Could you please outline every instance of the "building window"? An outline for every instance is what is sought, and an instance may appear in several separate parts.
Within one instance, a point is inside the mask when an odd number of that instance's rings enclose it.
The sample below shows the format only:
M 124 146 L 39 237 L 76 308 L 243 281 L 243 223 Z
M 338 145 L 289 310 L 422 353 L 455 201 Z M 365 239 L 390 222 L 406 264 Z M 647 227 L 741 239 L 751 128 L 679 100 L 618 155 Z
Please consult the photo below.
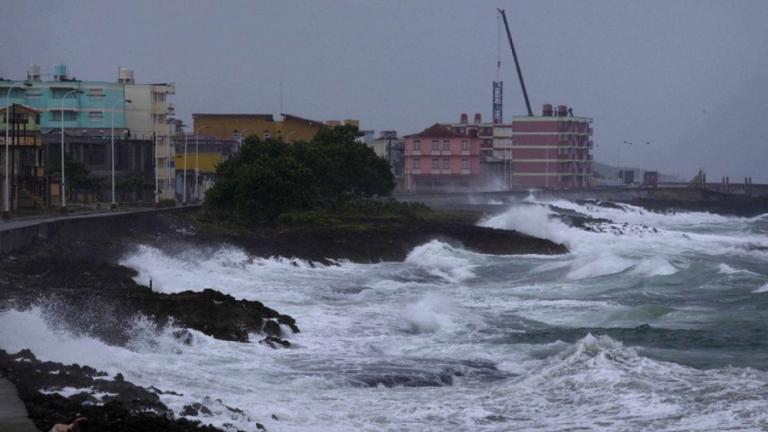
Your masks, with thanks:
M 444 158 L 443 161 L 443 168 L 446 169 L 450 169 L 450 159 L 448 158 Z
M 412 150 L 415 151 L 420 151 L 421 149 L 421 144 L 420 140 L 414 140 L 413 142 L 413 146 Z
M 433 158 L 432 161 L 432 169 L 438 169 L 440 168 L 439 163 L 439 159 L 437 158 Z
M 435 151 L 439 151 L 440 147 L 439 146 L 439 141 L 437 140 L 432 140 L 432 150 Z
M 103 120 L 103 112 L 99 111 L 92 111 L 88 113 L 90 121 L 99 122 Z
M 153 92 L 153 102 L 157 103 L 164 102 L 165 102 L 167 97 L 166 93 L 157 92 Z
M 88 96 L 91 98 L 101 98 L 105 96 L 104 89 L 102 88 L 89 88 L 88 91 Z
M 462 158 L 462 169 L 468 169 L 470 168 L 470 164 L 469 159 L 464 158 L 463 160 Z
M 32 99 L 39 99 L 42 95 L 42 91 L 39 89 L 28 89 L 25 94 L 27 98 Z
M 72 111 L 64 111 L 64 121 L 73 121 L 77 119 L 77 113 Z M 61 111 L 50 111 L 50 120 L 53 121 L 61 121 L 62 119 Z
M 461 142 L 462 147 L 462 151 L 468 151 L 469 149 L 469 141 L 467 140 L 462 140 L 462 144 Z
M 450 144 L 449 140 L 443 140 L 443 150 L 446 151 L 450 151 Z
M 420 169 L 420 159 L 418 158 L 414 158 L 412 161 L 412 168 L 415 169 Z

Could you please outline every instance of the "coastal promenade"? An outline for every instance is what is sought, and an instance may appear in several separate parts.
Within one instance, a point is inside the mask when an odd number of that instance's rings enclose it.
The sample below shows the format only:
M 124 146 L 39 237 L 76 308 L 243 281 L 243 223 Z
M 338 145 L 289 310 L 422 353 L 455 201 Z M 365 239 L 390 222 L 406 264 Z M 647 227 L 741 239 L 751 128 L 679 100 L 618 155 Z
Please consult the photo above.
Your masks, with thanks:
M 106 210 L 51 216 L 52 215 L 19 218 L 0 222 L 0 255 L 6 254 L 31 245 L 36 241 L 49 239 L 58 236 L 66 235 L 73 238 L 77 237 L 78 233 L 101 228 L 108 231 L 111 224 L 129 224 L 133 221 L 138 221 L 144 216 L 150 216 L 158 213 L 191 211 L 199 208 L 200 204 L 162 208 L 132 208 L 114 211 Z
M 4 378 L 0 377 L 0 429 L 4 432 L 37 432 L 39 431 L 28 417 L 28 414 L 24 405 L 17 395 L 16 389 L 12 383 Z

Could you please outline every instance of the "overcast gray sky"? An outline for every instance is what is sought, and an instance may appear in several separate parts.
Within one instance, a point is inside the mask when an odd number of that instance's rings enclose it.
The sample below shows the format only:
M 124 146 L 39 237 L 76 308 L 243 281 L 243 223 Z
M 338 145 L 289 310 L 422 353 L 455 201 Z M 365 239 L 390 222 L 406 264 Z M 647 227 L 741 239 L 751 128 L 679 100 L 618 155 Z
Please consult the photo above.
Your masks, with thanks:
M 55 63 L 67 63 L 71 74 L 87 80 L 115 81 L 118 66 L 132 67 L 139 82 L 175 82 L 177 114 L 188 123 L 193 112 L 279 113 L 281 81 L 283 86 L 284 111 L 318 120 L 359 118 L 363 129 L 396 129 L 402 133 L 418 131 L 438 121 L 455 121 L 461 112 L 480 112 L 489 119 L 498 40 L 496 7 L 506 8 L 534 110 L 547 102 L 573 106 L 575 114 L 594 117 L 596 159 L 615 164 L 619 160 L 689 177 L 700 167 L 706 169 L 711 181 L 730 174 L 732 182 L 751 174 L 756 182 L 768 182 L 768 137 L 763 129 L 768 108 L 768 1 L 396 1 L 112 1 L 66 1 L 2 0 L 0 15 L 0 76 L 21 79 L 29 63 L 37 63 L 48 73 Z M 502 39 L 502 77 L 505 82 L 505 118 L 526 113 L 509 49 Z M 634 141 L 633 147 L 622 145 L 623 140 Z

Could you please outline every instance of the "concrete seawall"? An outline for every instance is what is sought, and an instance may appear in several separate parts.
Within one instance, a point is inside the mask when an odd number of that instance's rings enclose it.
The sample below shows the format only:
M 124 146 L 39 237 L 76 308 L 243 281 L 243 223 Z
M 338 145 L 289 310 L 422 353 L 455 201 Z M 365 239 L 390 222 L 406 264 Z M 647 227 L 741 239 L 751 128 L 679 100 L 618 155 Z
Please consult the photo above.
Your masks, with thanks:
M 534 195 L 538 198 L 560 198 L 570 200 L 592 199 L 631 202 L 638 200 L 660 201 L 690 205 L 700 204 L 707 205 L 715 203 L 732 204 L 739 206 L 749 205 L 750 202 L 765 201 L 767 191 L 761 189 L 759 194 L 756 189 L 752 198 L 739 193 L 724 194 L 716 190 L 681 187 L 659 187 L 657 188 L 609 188 L 585 190 L 557 191 L 535 191 Z M 526 198 L 531 192 L 526 191 L 499 191 L 497 192 L 445 193 L 432 193 L 426 192 L 393 194 L 395 198 L 401 201 L 421 202 L 431 207 L 441 209 L 463 209 L 469 207 L 481 208 L 491 206 L 506 206 L 510 200 Z
M 139 231 L 150 226 L 155 218 L 160 214 L 167 213 L 179 213 L 199 210 L 200 205 L 183 207 L 141 210 L 66 216 L 32 220 L 21 220 L 0 224 L 0 256 L 15 252 L 34 245 L 40 242 L 76 240 L 86 238 L 98 238 L 102 235 L 106 238 L 119 232 Z

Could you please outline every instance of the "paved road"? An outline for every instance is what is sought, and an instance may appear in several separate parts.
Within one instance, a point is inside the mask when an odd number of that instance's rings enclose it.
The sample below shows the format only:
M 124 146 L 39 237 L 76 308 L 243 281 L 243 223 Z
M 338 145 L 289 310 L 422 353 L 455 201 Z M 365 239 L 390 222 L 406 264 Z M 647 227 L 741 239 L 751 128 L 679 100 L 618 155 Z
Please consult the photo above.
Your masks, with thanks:
M 11 382 L 3 378 L 0 378 L 0 430 L 4 432 L 40 432 L 28 417 L 28 414 L 24 405 L 17 395 L 16 389 Z
M 49 216 L 51 215 L 17 218 L 6 221 L 0 220 L 0 231 L 6 231 L 55 221 L 69 219 L 77 219 L 99 217 L 106 217 L 114 215 L 160 211 L 166 210 L 169 208 L 162 208 L 156 209 L 143 207 L 141 208 L 131 208 L 112 211 L 108 210 L 81 212 L 64 215 Z M 185 207 L 198 207 L 201 205 L 189 205 Z

